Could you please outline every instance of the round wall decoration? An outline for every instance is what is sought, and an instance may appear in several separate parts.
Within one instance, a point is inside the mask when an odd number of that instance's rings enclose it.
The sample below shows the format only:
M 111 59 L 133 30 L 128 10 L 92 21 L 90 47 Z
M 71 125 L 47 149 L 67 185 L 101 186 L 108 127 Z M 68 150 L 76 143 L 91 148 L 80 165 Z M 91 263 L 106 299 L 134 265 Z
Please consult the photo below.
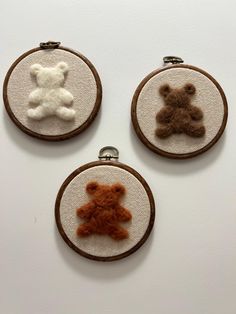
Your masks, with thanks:
M 144 78 L 137 88 L 133 97 L 131 113 L 133 125 L 138 136 L 143 143 L 154 152 L 166 157 L 180 159 L 193 157 L 206 151 L 214 145 L 222 135 L 226 125 L 228 112 L 227 101 L 223 90 L 214 78 L 206 72 L 196 67 L 188 65 L 182 64 L 183 60 L 177 57 L 165 57 L 163 62 L 169 65 L 154 71 Z
M 155 207 L 153 195 L 147 183 L 139 173 L 127 165 L 118 162 L 118 150 L 111 146 L 102 148 L 99 154 L 100 161 L 91 162 L 78 168 L 65 180 L 60 189 L 56 198 L 55 211 L 56 224 L 61 235 L 65 242 L 75 251 L 81 255 L 93 260 L 104 261 L 113 261 L 126 257 L 139 249 L 149 236 L 153 226 L 155 217 Z
M 43 140 L 54 141 L 59 141 L 67 139 L 80 133 L 90 125 L 98 113 L 101 104 L 102 94 L 102 88 L 99 76 L 95 68 L 89 60 L 81 54 L 70 49 L 61 46 L 59 42 L 48 42 L 41 43 L 39 47 L 30 50 L 19 57 L 11 66 L 6 75 L 3 88 L 3 96 L 6 109 L 11 119 L 21 130 L 29 135 Z

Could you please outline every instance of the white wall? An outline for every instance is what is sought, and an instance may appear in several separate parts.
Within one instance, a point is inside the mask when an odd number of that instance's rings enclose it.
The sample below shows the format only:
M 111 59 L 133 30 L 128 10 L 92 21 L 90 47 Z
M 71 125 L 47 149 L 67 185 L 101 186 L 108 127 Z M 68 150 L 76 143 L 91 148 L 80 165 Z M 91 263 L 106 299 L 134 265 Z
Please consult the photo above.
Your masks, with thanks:
M 0 298 L 0 312 L 4 314 L 68 314 L 73 313 L 96 314 L 112 313 L 139 314 L 147 313 L 172 314 L 236 314 L 235 294 L 236 284 L 236 199 L 235 195 L 236 177 L 235 165 L 236 159 L 236 82 L 235 78 L 236 64 L 235 42 L 236 26 L 235 18 L 236 2 L 232 0 L 219 1 L 211 0 L 140 1 L 134 0 L 49 0 L 33 1 L 1 0 L 0 6 L 1 70 L 1 83 L 9 66 L 22 53 L 38 45 L 40 41 L 56 40 L 85 54 L 95 65 L 101 77 L 104 90 L 102 109 L 94 124 L 80 136 L 62 143 L 45 143 L 29 137 L 18 130 L 8 117 L 3 107 L 1 111 L 1 157 Z M 155 196 L 157 208 L 157 217 L 154 232 L 144 247 L 128 258 L 117 262 L 104 264 L 87 260 L 69 249 L 58 234 L 54 221 L 54 200 L 59 187 L 67 175 L 80 165 L 97 159 L 98 149 L 106 145 L 116 146 L 120 151 L 120 160 L 137 169 L 146 178 Z M 204 155 L 183 162 L 165 159 L 157 156 L 143 146 L 134 133 L 130 121 L 130 102 L 136 86 L 144 76 L 162 64 L 162 57 L 170 54 L 178 55 L 188 63 L 204 69 L 217 79 L 225 91 L 229 105 L 229 118 L 226 132 L 217 145 Z

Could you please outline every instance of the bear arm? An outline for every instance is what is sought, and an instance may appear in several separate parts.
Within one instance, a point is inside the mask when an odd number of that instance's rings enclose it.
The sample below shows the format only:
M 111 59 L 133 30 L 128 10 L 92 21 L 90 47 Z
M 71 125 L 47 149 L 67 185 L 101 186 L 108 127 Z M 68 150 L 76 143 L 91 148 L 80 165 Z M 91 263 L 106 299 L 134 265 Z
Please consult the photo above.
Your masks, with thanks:
M 73 95 L 68 91 L 64 88 L 60 88 L 60 98 L 63 103 L 63 104 L 68 105 L 70 105 L 72 103 L 73 99 Z
M 88 219 L 91 218 L 92 215 L 95 208 L 94 204 L 92 203 L 94 202 L 90 202 L 82 206 L 76 210 L 77 214 L 77 216 L 84 219 Z
M 123 222 L 131 220 L 132 216 L 130 212 L 125 208 L 119 205 L 118 205 L 116 209 L 116 210 L 118 221 Z
M 169 106 L 162 108 L 158 113 L 156 117 L 158 122 L 161 123 L 169 123 L 171 120 L 174 112 L 174 108 L 173 108 Z
M 195 106 L 190 106 L 188 109 L 188 111 L 190 115 L 193 120 L 201 120 L 203 118 L 203 114 L 202 110 Z
M 29 102 L 35 104 L 41 103 L 39 102 L 42 100 L 43 96 L 42 89 L 38 88 L 34 90 L 30 93 L 29 98 Z

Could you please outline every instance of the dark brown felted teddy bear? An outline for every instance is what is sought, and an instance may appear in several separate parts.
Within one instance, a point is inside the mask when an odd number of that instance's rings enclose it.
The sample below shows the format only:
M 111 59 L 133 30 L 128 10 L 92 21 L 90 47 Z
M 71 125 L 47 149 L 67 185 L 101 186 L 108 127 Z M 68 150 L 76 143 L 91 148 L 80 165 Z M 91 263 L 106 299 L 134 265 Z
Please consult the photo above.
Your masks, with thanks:
M 94 197 L 90 202 L 84 205 L 77 209 L 77 214 L 79 218 L 85 219 L 85 222 L 78 227 L 77 231 L 77 235 L 83 237 L 88 236 L 92 234 L 107 235 L 111 236 L 114 240 L 120 240 L 124 239 L 128 237 L 128 231 L 119 225 L 120 222 L 125 222 L 131 220 L 132 216 L 130 212 L 126 208 L 122 207 L 119 203 L 120 198 L 125 194 L 125 190 L 124 186 L 118 183 L 111 185 L 103 185 L 96 182 L 89 182 L 86 187 L 86 191 Z
M 156 129 L 156 135 L 160 138 L 166 138 L 175 133 L 184 133 L 192 137 L 200 137 L 204 136 L 205 132 L 205 128 L 202 123 L 196 122 L 203 118 L 203 112 L 198 107 L 191 105 L 191 97 L 195 94 L 196 90 L 195 86 L 191 83 L 187 83 L 183 88 L 177 89 L 173 89 L 167 84 L 161 86 L 159 90 L 160 95 L 164 98 L 165 106 L 157 113 L 156 120 L 162 125 Z

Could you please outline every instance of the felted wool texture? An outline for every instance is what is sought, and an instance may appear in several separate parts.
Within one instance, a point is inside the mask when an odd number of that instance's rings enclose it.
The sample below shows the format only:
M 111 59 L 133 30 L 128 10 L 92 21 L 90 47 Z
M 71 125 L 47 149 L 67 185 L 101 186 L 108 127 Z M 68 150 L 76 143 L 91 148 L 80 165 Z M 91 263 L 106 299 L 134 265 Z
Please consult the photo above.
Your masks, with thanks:
M 141 239 L 145 233 L 148 227 L 150 218 L 151 210 L 149 199 L 145 189 L 138 179 L 126 170 L 113 166 L 98 166 L 87 169 L 73 179 L 66 188 L 62 197 L 59 210 L 62 226 L 67 236 L 74 245 L 85 252 L 89 254 L 101 257 L 106 257 L 118 255 L 127 251 L 136 245 Z M 89 202 L 91 199 L 85 190 L 87 184 L 92 181 L 96 181 L 102 184 L 108 184 L 121 183 L 126 189 L 126 193 L 120 202 L 121 205 L 129 210 L 132 215 L 132 220 L 126 223 L 119 224 L 124 227 L 129 233 L 129 238 L 121 241 L 116 241 L 105 235 L 94 235 L 84 238 L 80 238 L 76 233 L 78 226 L 85 221 L 76 216 L 76 209 Z
M 72 104 L 73 99 L 73 95 L 67 90 L 63 87 L 65 79 L 65 75 L 68 71 L 68 65 L 64 62 L 60 62 L 54 67 L 43 67 L 39 64 L 35 64 L 30 67 L 31 74 L 35 76 L 37 87 L 30 93 L 29 98 L 29 104 L 35 107 L 28 109 L 27 114 L 30 119 L 40 120 L 49 116 L 56 116 L 61 119 L 68 121 L 74 119 L 75 115 L 74 109 L 69 108 L 65 107 Z
M 201 73 L 191 69 L 185 68 L 171 68 L 165 70 L 154 76 L 145 84 L 141 91 L 137 100 L 137 105 L 136 110 L 138 123 L 142 132 L 149 142 L 158 148 L 169 153 L 182 154 L 194 152 L 204 147 L 213 140 L 221 127 L 224 116 L 224 104 L 220 92 L 213 82 L 207 77 Z M 163 139 L 158 138 L 155 133 L 156 129 L 162 125 L 156 122 L 156 115 L 164 105 L 164 100 L 159 91 L 160 87 L 165 84 L 169 84 L 171 88 L 182 88 L 186 83 L 190 83 L 194 85 L 196 89 L 196 93 L 191 99 L 191 104 L 201 109 L 204 116 L 200 123 L 204 124 L 206 131 L 204 137 L 198 138 L 193 138 L 185 134 L 173 134 L 167 138 Z
M 44 135 L 51 135 L 53 136 L 65 134 L 74 130 L 81 126 L 89 117 L 94 107 L 97 95 L 97 88 L 95 79 L 93 73 L 85 62 L 77 56 L 67 51 L 60 49 L 55 49 L 53 50 L 39 50 L 27 56 L 18 63 L 12 72 L 9 79 L 7 89 L 7 93 L 10 106 L 13 113 L 16 117 L 24 126 L 37 133 Z M 55 67 L 61 61 L 66 62 L 69 68 L 64 87 L 67 90 L 74 96 L 73 105 L 73 109 L 75 110 L 76 114 L 74 119 L 70 121 L 64 121 L 55 116 L 48 117 L 45 119 L 38 121 L 31 119 L 27 116 L 27 110 L 30 108 L 29 103 L 29 95 L 36 87 L 35 77 L 30 74 L 30 67 L 34 64 L 38 63 L 45 67 Z
M 124 227 L 120 225 L 120 222 L 126 222 L 131 220 L 132 216 L 128 209 L 122 207 L 120 203 L 120 199 L 124 195 L 126 191 L 124 186 L 119 183 L 116 183 L 112 185 L 102 185 L 95 181 L 91 181 L 93 182 L 89 182 L 86 188 L 87 193 L 91 195 L 92 199 L 87 203 L 80 207 L 76 210 L 78 217 L 84 219 L 84 223 L 79 226 L 77 230 L 77 236 L 89 236 L 92 234 L 99 234 L 108 235 L 115 240 L 122 240 L 128 237 L 128 232 Z
M 172 89 L 168 84 L 161 86 L 159 92 L 164 99 L 165 106 L 158 112 L 156 117 L 158 122 L 163 126 L 156 129 L 156 135 L 160 138 L 165 138 L 172 135 L 174 133 L 178 134 L 183 133 L 193 137 L 200 137 L 204 136 L 205 132 L 205 127 L 198 121 L 203 119 L 203 114 L 201 110 L 196 106 L 192 106 L 191 101 L 192 96 L 195 94 L 196 90 L 193 84 L 189 83 L 180 89 Z

